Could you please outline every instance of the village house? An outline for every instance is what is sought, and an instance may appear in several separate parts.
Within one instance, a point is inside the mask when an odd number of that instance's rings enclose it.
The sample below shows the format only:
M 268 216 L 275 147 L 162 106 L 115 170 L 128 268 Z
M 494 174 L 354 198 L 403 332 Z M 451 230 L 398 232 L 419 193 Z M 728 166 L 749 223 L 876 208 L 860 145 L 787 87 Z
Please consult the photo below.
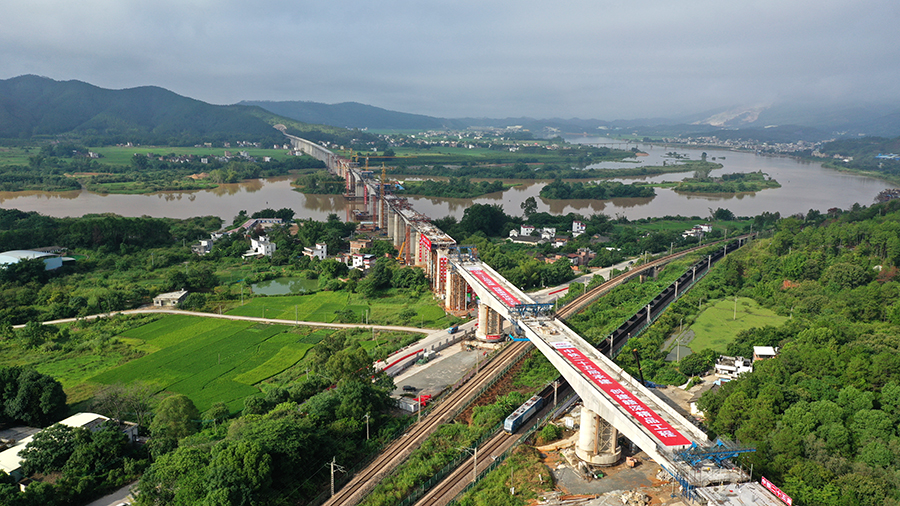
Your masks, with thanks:
M 267 236 L 261 236 L 258 238 L 251 238 L 251 249 L 246 252 L 242 255 L 244 258 L 256 256 L 262 256 L 271 257 L 276 250 L 276 244 L 270 241 Z
M 777 347 L 765 346 L 753 346 L 753 361 L 754 363 L 760 360 L 764 360 L 766 359 L 773 358 L 777 355 L 778 349 Z
M 351 255 L 352 261 L 351 268 L 358 269 L 364 271 L 368 271 L 375 263 L 377 259 L 374 254 L 364 254 L 359 253 Z
M 753 368 L 751 360 L 743 357 L 735 357 L 722 355 L 716 360 L 715 369 L 717 375 L 728 377 L 736 377 L 746 372 L 752 372 Z
M 357 239 L 350 240 L 350 254 L 359 254 L 362 249 L 369 248 L 372 246 L 372 240 L 368 238 L 361 238 Z
M 160 294 L 153 298 L 153 304 L 157 307 L 176 307 L 185 299 L 189 292 L 183 289 L 178 291 L 165 293 Z
M 316 258 L 320 260 L 324 260 L 327 255 L 327 243 L 316 243 L 314 248 L 304 247 L 303 255 L 312 258 Z
M 573 221 L 572 228 L 572 233 L 573 237 L 577 237 L 584 233 L 586 229 L 586 227 L 584 223 L 580 221 Z

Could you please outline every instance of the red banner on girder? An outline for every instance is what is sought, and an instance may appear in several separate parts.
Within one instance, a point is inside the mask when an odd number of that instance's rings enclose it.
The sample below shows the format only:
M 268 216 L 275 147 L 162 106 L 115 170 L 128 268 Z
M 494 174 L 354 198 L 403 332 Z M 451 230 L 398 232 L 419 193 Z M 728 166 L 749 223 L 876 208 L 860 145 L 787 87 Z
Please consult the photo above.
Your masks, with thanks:
M 602 390 L 633 416 L 658 439 L 666 446 L 677 446 L 690 445 L 691 441 L 686 438 L 648 407 L 639 399 L 606 373 L 572 344 L 568 342 L 551 343 L 567 360 L 588 377 Z
M 486 272 L 480 269 L 466 269 L 476 277 L 493 293 L 505 304 L 511 308 L 516 306 L 520 301 L 506 290 L 500 283 L 495 280 Z

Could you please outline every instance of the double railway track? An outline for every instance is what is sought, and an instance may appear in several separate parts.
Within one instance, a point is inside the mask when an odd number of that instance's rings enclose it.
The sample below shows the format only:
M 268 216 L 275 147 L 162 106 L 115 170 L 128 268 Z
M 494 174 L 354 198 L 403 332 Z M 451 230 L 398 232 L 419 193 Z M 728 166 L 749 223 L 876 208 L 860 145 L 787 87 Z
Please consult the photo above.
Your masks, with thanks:
M 709 247 L 716 244 L 726 243 L 725 239 L 716 242 L 694 247 L 674 254 L 665 256 L 627 271 L 595 287 L 567 303 L 564 307 L 557 310 L 555 317 L 564 320 L 580 312 L 595 300 L 607 292 L 629 280 L 654 268 L 659 267 L 679 258 Z M 749 235 L 730 238 L 726 241 L 739 240 L 751 237 Z
M 377 483 L 388 475 L 414 451 L 433 432 L 441 425 L 449 422 L 463 410 L 483 388 L 490 384 L 499 373 L 522 357 L 533 345 L 529 342 L 513 342 L 501 350 L 497 356 L 483 366 L 476 375 L 441 401 L 420 421 L 415 424 L 380 453 L 371 463 L 358 473 L 342 488 L 323 504 L 327 506 L 352 506 L 358 504 Z

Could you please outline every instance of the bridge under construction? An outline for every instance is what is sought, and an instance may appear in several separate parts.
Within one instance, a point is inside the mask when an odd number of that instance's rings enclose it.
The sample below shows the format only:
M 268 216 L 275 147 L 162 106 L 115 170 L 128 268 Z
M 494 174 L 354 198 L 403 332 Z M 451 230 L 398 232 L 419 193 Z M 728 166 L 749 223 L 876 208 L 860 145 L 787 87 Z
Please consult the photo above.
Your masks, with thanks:
M 429 218 L 413 210 L 406 200 L 390 194 L 385 181 L 375 178 L 373 171 L 362 169 L 354 162 L 308 140 L 289 135 L 295 149 L 322 160 L 330 172 L 345 180 L 347 198 L 358 207 L 359 215 L 370 219 L 373 225 L 388 235 L 406 264 L 422 268 L 434 291 L 442 300 L 447 312 L 468 311 L 471 293 L 479 298 L 476 337 L 484 341 L 504 340 L 502 329 L 505 322 L 510 322 L 520 336 L 525 336 L 559 371 L 583 401 L 580 436 L 576 448 L 577 457 L 592 465 L 611 465 L 620 460 L 621 452 L 618 442 L 620 432 L 674 476 L 687 494 L 703 486 L 745 482 L 751 477 L 728 461 L 743 450 L 718 441 L 711 441 L 704 432 L 571 329 L 552 310 L 552 304 L 539 304 L 478 258 L 476 250 L 455 244 L 455 240 L 430 222 Z M 635 331 L 609 338 L 607 353 L 611 354 L 640 329 L 644 321 L 640 316 L 633 322 Z M 662 263 L 652 262 L 607 282 L 613 286 L 641 273 L 654 272 Z M 647 325 L 669 302 L 661 301 L 655 308 L 647 306 Z M 728 253 L 730 247 L 738 247 L 746 238 L 740 238 L 733 246 L 724 245 L 720 256 Z M 679 286 L 677 281 L 670 301 L 678 297 Z M 691 283 L 698 277 L 696 265 L 690 277 Z M 686 277 L 681 286 L 682 291 L 688 286 Z M 707 263 L 707 269 L 714 260 L 711 255 Z

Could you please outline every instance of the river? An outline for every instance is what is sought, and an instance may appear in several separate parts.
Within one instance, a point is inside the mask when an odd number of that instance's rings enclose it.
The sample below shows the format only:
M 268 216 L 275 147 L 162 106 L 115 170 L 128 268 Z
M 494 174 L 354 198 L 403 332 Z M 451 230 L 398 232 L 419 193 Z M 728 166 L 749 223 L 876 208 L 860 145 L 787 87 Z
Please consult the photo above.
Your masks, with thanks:
M 536 197 L 539 211 L 561 214 L 572 212 L 583 214 L 604 213 L 614 218 L 619 215 L 634 219 L 667 215 L 708 216 L 710 208 L 726 208 L 740 216 L 751 216 L 767 211 L 789 215 L 815 209 L 822 211 L 835 207 L 846 209 L 854 204 L 871 205 L 877 192 L 894 185 L 878 179 L 823 168 L 821 164 L 800 161 L 787 157 L 761 156 L 757 154 L 710 149 L 675 148 L 659 145 L 636 144 L 649 155 L 637 157 L 632 161 L 597 164 L 598 168 L 647 165 L 661 165 L 668 151 L 676 151 L 696 161 L 704 150 L 709 157 L 725 166 L 711 174 L 762 171 L 781 183 L 782 187 L 745 195 L 681 195 L 670 189 L 657 189 L 656 197 L 615 199 L 607 201 L 587 200 L 545 200 L 538 196 L 544 182 L 518 181 L 519 185 L 504 191 L 472 199 L 413 197 L 409 199 L 416 210 L 434 218 L 450 215 L 460 218 L 465 210 L 474 203 L 499 204 L 510 214 L 521 215 L 521 203 L 530 196 Z M 146 195 L 103 195 L 84 191 L 58 192 L 0 192 L 0 208 L 12 208 L 60 217 L 109 212 L 125 216 L 142 216 L 182 218 L 205 215 L 216 215 L 228 222 L 241 210 L 253 212 L 267 207 L 277 209 L 287 207 L 295 211 L 296 217 L 323 220 L 333 212 L 344 219 L 347 203 L 341 195 L 306 195 L 292 190 L 290 176 L 223 185 L 212 190 L 161 193 Z M 622 178 L 623 182 L 680 180 L 691 173 L 674 173 L 651 177 Z M 571 142 L 617 142 L 598 137 L 580 137 L 567 139 Z

